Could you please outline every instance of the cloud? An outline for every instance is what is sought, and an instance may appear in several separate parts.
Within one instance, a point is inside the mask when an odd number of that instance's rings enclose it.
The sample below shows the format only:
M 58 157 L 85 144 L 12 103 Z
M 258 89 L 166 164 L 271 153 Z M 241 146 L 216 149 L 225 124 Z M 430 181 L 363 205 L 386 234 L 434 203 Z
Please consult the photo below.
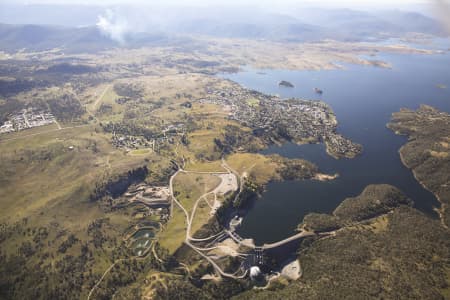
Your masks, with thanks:
M 119 16 L 115 11 L 111 9 L 107 9 L 103 15 L 99 15 L 98 18 L 97 26 L 105 35 L 121 44 L 125 44 L 127 34 L 131 32 L 131 27 L 128 22 L 125 18 Z
M 443 0 L 435 0 L 433 1 L 434 5 L 434 13 L 436 17 L 442 24 L 447 32 L 448 33 L 450 34 L 450 2 Z

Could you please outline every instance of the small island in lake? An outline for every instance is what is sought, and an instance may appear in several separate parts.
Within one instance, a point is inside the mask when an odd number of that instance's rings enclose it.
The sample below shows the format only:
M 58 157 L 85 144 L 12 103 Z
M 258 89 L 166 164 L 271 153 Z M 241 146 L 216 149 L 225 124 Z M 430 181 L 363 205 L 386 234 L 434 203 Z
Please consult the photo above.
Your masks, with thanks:
M 279 86 L 287 87 L 290 88 L 294 88 L 294 85 L 291 83 L 287 81 L 284 80 L 279 82 Z

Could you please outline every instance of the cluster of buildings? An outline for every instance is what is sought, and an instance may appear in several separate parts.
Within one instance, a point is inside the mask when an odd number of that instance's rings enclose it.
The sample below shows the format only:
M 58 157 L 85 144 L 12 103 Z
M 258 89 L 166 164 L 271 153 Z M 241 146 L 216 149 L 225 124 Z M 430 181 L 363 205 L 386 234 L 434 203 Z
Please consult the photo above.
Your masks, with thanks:
M 28 108 L 29 109 L 24 109 L 12 115 L 0 128 L 0 133 L 5 133 L 17 131 L 51 124 L 56 122 L 55 118 L 50 112 Z
M 127 150 L 146 149 L 151 149 L 157 152 L 160 148 L 166 144 L 174 144 L 176 136 L 182 136 L 185 134 L 184 129 L 184 124 L 171 124 L 162 129 L 158 136 L 148 137 L 140 135 L 136 135 L 120 134 L 113 131 L 112 142 L 113 146 L 118 148 L 122 148 Z
M 232 88 L 217 90 L 211 88 L 207 88 L 207 97 L 199 101 L 212 103 L 224 106 L 229 112 L 229 118 L 237 121 L 243 125 L 252 128 L 256 134 L 270 137 L 274 135 L 285 135 L 280 137 L 292 139 L 297 142 L 325 142 L 331 155 L 339 157 L 353 156 L 361 151 L 361 146 L 351 141 L 336 133 L 337 123 L 335 115 L 329 106 L 325 102 L 296 99 L 281 99 L 276 96 L 265 95 L 258 92 L 244 89 L 237 86 Z M 254 105 L 255 101 L 259 104 Z
M 148 140 L 144 137 L 128 135 L 116 134 L 114 134 L 112 138 L 112 143 L 115 147 L 120 148 L 131 149 L 135 149 L 150 148 L 154 149 L 155 145 L 155 140 Z
M 128 199 L 129 202 L 138 202 L 142 203 L 151 208 L 155 209 L 162 208 L 166 208 L 170 207 L 171 203 L 171 196 L 169 187 L 165 186 L 150 186 L 143 183 L 131 188 L 126 192 L 124 196 Z
M 152 186 L 142 183 L 137 185 L 131 186 L 121 199 L 118 200 L 115 204 L 116 207 L 122 207 L 130 204 L 137 203 L 143 204 L 147 207 L 149 211 L 146 215 L 158 215 L 162 221 L 166 221 L 169 219 L 171 203 L 171 195 L 170 190 L 168 186 Z

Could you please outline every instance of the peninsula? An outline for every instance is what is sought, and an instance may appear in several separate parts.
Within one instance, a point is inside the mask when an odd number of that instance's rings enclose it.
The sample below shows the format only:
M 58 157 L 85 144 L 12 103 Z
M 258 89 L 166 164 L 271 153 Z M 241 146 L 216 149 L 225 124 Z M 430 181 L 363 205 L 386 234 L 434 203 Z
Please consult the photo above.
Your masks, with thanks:
M 441 217 L 442 223 L 448 228 L 450 225 L 450 187 L 448 184 L 450 180 L 450 175 L 448 171 L 450 168 L 450 114 L 442 112 L 430 106 L 422 105 L 416 112 L 408 109 L 403 109 L 399 112 L 393 113 L 391 122 L 387 126 L 397 134 L 407 135 L 410 139 L 407 144 L 400 149 L 400 153 L 403 164 L 412 170 L 416 178 L 424 187 L 432 192 L 441 203 L 441 208 L 437 209 Z

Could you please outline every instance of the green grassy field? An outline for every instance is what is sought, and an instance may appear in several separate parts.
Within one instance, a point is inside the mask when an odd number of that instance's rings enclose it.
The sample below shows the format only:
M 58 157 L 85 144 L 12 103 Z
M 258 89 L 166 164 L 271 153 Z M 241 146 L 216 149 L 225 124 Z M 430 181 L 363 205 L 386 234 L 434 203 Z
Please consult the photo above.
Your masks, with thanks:
M 205 174 L 181 173 L 177 175 L 174 181 L 174 187 L 176 198 L 186 210 L 190 218 L 195 203 L 202 195 L 211 191 L 220 183 L 220 179 L 216 176 Z M 186 237 L 186 217 L 183 211 L 175 204 L 173 211 L 173 215 L 159 236 L 159 242 L 163 247 L 168 249 L 170 253 L 174 253 L 182 244 Z M 208 221 L 209 215 L 209 206 L 205 207 L 206 203 L 203 200 L 197 211 L 193 222 L 194 226 L 190 229 L 192 234 Z
M 269 158 L 263 155 L 258 154 L 242 153 L 237 153 L 231 155 L 226 158 L 227 163 L 237 172 L 241 175 L 245 175 L 253 180 L 256 184 L 264 184 L 277 177 L 277 173 L 276 171 L 279 166 Z
M 211 213 L 210 215 L 211 210 L 210 206 L 207 204 L 206 200 L 201 200 L 198 205 L 196 212 L 191 225 L 191 235 L 195 235 L 193 234 L 198 231 L 202 226 L 206 224 L 211 217 Z M 213 195 L 209 195 L 208 199 L 213 198 L 214 198 Z
M 183 212 L 178 206 L 174 206 L 172 215 L 170 219 L 163 230 L 158 236 L 158 240 L 161 246 L 165 248 L 172 254 L 181 246 L 186 237 L 186 231 L 187 227 L 185 214 Z
M 190 213 L 195 203 L 199 197 L 206 193 L 211 192 L 214 188 L 218 186 L 220 182 L 220 178 L 216 176 L 207 174 L 184 173 L 180 173 L 174 180 L 174 191 L 177 198 L 186 210 Z

